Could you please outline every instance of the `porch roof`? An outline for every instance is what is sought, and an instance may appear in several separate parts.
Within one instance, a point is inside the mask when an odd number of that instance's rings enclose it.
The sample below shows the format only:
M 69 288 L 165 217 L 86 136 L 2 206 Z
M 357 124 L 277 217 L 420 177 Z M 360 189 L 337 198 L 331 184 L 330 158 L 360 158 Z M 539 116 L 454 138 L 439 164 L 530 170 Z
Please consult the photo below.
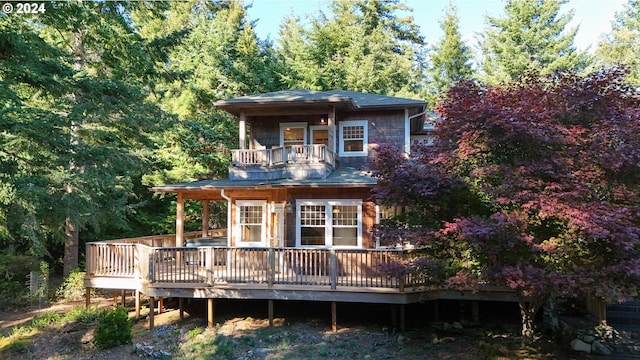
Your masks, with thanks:
M 339 168 L 334 171 L 325 179 L 299 179 L 257 180 L 239 180 L 219 179 L 213 180 L 209 179 L 185 183 L 157 186 L 149 189 L 155 192 L 173 193 L 197 191 L 218 191 L 222 189 L 263 189 L 276 188 L 299 187 L 345 187 L 349 188 L 358 187 L 373 187 L 377 183 L 376 179 L 366 172 L 352 168 Z
M 340 90 L 320 91 L 315 91 L 299 89 L 288 90 L 245 96 L 224 100 L 217 101 L 213 104 L 217 107 L 231 113 L 237 115 L 244 109 L 253 108 L 298 106 L 302 105 L 306 106 L 319 105 L 331 105 L 348 110 L 363 109 L 397 109 L 421 107 L 426 106 L 426 102 L 422 100 L 404 98 L 375 94 Z

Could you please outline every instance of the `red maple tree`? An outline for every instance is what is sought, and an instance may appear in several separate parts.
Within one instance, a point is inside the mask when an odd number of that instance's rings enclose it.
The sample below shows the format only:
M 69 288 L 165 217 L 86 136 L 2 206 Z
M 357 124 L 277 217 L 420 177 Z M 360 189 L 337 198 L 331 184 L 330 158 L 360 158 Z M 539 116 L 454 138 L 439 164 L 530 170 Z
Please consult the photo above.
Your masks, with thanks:
M 436 144 L 408 157 L 388 146 L 381 146 L 373 171 L 379 182 L 373 194 L 380 204 L 404 205 L 407 211 L 390 226 L 381 226 L 378 230 L 381 240 L 410 239 L 425 249 L 428 256 L 447 260 L 440 287 L 470 287 L 486 284 L 507 286 L 517 293 L 522 316 L 522 334 L 525 341 L 533 339 L 533 321 L 537 312 L 550 296 L 593 296 L 611 302 L 637 296 L 640 286 L 640 103 L 633 89 L 625 84 L 625 70 L 608 68 L 585 76 L 558 74 L 543 78 L 533 76 L 518 83 L 489 87 L 470 82 L 462 83 L 451 89 L 446 100 L 436 109 L 445 119 L 438 127 Z

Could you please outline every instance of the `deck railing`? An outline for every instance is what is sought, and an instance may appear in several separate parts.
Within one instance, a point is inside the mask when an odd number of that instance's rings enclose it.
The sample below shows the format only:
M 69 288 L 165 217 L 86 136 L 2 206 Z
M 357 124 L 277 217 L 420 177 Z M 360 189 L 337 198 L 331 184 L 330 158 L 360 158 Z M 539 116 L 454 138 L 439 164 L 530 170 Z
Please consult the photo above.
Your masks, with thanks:
M 391 275 L 384 272 L 384 266 L 400 261 L 408 256 L 408 252 L 401 250 L 354 249 L 251 248 L 209 247 L 152 247 L 141 243 L 117 243 L 97 242 L 87 244 L 87 278 L 98 277 L 123 277 L 143 280 L 152 285 L 162 286 L 164 284 L 180 285 L 185 287 L 212 286 L 219 284 L 262 284 L 266 286 L 283 285 L 318 286 L 334 289 L 341 287 L 393 288 L 402 291 L 406 288 L 424 285 L 419 279 L 404 275 Z
M 302 162 L 309 163 L 317 163 L 322 162 L 335 167 L 335 155 L 326 145 L 320 144 L 313 144 L 311 145 L 295 145 L 280 147 L 275 147 L 271 149 L 240 149 L 232 150 L 232 164 L 235 166 L 248 166 L 257 165 L 267 167 L 277 166 L 289 163 L 298 163 Z

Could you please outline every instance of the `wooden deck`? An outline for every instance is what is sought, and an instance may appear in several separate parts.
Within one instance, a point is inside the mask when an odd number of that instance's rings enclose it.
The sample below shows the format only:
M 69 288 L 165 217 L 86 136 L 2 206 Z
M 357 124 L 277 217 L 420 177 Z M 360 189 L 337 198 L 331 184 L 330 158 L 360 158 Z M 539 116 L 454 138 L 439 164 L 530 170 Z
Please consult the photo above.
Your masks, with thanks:
M 385 266 L 409 259 L 413 252 L 406 250 L 278 248 L 175 247 L 175 235 L 166 235 L 88 243 L 85 287 L 93 288 L 137 290 L 148 296 L 191 298 L 221 298 L 355 302 L 405 304 L 439 298 L 487 299 L 505 301 L 514 301 L 513 293 L 504 289 L 493 289 L 481 292 L 447 291 L 437 291 L 428 287 L 419 275 L 410 274 L 390 275 L 384 272 Z M 202 233 L 188 233 L 185 238 L 200 237 Z M 214 232 L 207 235 L 221 235 Z
M 86 302 L 89 306 L 91 288 L 122 290 L 123 304 L 125 290 L 136 290 L 136 317 L 140 316 L 140 294 L 149 296 L 149 328 L 153 329 L 154 300 L 159 300 L 158 311 L 162 312 L 162 298 L 179 298 L 182 319 L 182 298 L 207 298 L 208 325 L 213 326 L 214 298 L 268 300 L 269 322 L 273 321 L 273 300 L 319 301 L 332 303 L 332 330 L 336 332 L 336 302 L 381 303 L 400 307 L 400 329 L 404 329 L 403 305 L 438 299 L 517 301 L 514 292 L 506 288 L 488 287 L 477 290 L 444 290 L 429 288 L 420 274 L 389 274 L 384 271 L 386 266 L 410 259 L 415 254 L 410 250 L 289 248 L 240 248 L 207 246 L 197 247 L 176 247 L 176 235 L 163 235 L 88 243 L 86 247 Z M 184 239 L 224 235 L 223 231 L 184 233 Z M 477 309 L 477 300 L 472 305 Z

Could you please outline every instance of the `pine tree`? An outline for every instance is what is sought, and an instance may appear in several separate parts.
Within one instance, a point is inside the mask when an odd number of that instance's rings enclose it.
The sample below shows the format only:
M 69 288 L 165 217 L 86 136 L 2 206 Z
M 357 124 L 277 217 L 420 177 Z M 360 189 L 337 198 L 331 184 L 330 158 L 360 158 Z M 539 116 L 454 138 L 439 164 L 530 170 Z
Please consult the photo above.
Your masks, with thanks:
M 347 1 L 334 1 L 329 4 L 330 14 L 320 13 L 310 19 L 309 28 L 300 27 L 298 19 L 287 18 L 281 26 L 278 55 L 283 64 L 283 79 L 290 88 L 299 87 L 317 90 L 342 89 L 377 93 L 410 95 L 418 92 L 423 80 L 423 69 L 415 65 L 424 63 L 420 49 L 424 43 L 412 16 L 399 16 L 399 12 L 412 11 L 395 0 L 351 0 Z
M 573 43 L 578 28 L 566 29 L 567 25 L 571 20 L 574 12 L 570 11 L 563 15 L 560 14 L 560 8 L 568 0 L 507 0 L 505 7 L 505 18 L 487 16 L 487 21 L 490 27 L 485 34 L 481 45 L 484 58 L 482 64 L 484 72 L 484 79 L 487 83 L 494 84 L 507 81 L 517 80 L 527 72 L 536 72 L 542 75 L 549 74 L 559 70 L 566 71 L 578 72 L 586 68 L 587 64 L 586 56 L 576 50 Z
M 430 56 L 431 63 L 429 69 L 431 85 L 432 90 L 430 95 L 434 100 L 437 99 L 458 81 L 471 79 L 473 75 L 473 70 L 471 65 L 472 57 L 471 49 L 465 44 L 459 31 L 459 18 L 457 14 L 457 10 L 452 4 L 447 10 L 444 18 L 439 22 L 444 34 L 443 38 L 431 49 Z
M 612 32 L 599 42 L 596 54 L 598 55 L 600 60 L 605 66 L 624 65 L 629 68 L 630 74 L 627 79 L 632 84 L 636 86 L 640 86 L 640 2 L 637 0 L 629 0 L 625 5 L 623 11 L 616 13 L 615 20 L 613 26 Z

